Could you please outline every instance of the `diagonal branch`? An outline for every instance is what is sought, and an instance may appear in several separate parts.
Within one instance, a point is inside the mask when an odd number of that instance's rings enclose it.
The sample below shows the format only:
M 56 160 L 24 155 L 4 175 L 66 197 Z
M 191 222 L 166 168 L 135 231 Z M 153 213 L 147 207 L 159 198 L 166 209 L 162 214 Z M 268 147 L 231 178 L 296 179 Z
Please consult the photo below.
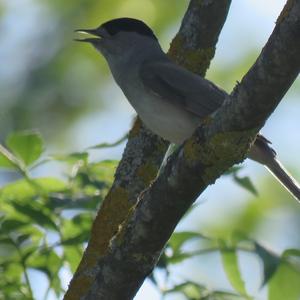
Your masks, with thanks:
M 193 137 L 189 140 L 173 154 L 161 174 L 141 196 L 136 206 L 111 242 L 109 250 L 105 256 L 99 261 L 97 271 L 97 279 L 94 283 L 88 295 L 82 299 L 132 299 L 138 289 L 146 277 L 153 269 L 165 244 L 182 216 L 190 206 L 207 186 L 212 183 L 226 170 L 235 163 L 243 160 L 258 131 L 278 104 L 299 73 L 300 63 L 300 1 L 288 0 L 282 13 L 270 38 L 256 62 L 221 108 L 197 130 Z
M 208 69 L 211 61 L 214 56 L 219 35 L 224 24 L 228 13 L 231 2 L 231 0 L 207 1 L 191 0 L 187 11 L 183 19 L 179 32 L 173 40 L 169 52 L 170 56 L 179 64 L 193 72 L 204 77 L 206 72 Z
M 94 281 L 95 275 L 98 271 L 97 263 L 99 259 L 107 253 L 109 245 L 111 239 L 117 231 L 119 226 L 127 217 L 131 207 L 137 202 L 138 196 L 142 191 L 146 189 L 151 182 L 156 176 L 159 168 L 168 146 L 167 142 L 149 132 L 143 125 L 139 119 L 137 119 L 129 135 L 129 138 L 121 161 L 119 165 L 115 176 L 115 180 L 98 213 L 93 225 L 90 241 L 78 268 L 71 282 L 68 290 L 64 298 L 66 300 L 73 299 L 79 299 L 86 295 Z M 219 34 L 224 23 L 230 6 L 231 0 L 219 0 L 203 1 L 191 0 L 180 29 L 173 41 L 170 49 L 169 54 L 174 60 L 192 70 L 197 70 L 199 74 L 204 75 L 215 52 L 215 49 Z

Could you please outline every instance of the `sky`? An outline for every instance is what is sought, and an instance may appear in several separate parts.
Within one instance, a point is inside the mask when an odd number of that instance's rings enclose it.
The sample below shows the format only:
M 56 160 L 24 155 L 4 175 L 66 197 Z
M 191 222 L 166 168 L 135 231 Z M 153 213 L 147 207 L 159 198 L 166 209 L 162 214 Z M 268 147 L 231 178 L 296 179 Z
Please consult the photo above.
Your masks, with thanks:
M 232 3 L 226 23 L 220 36 L 215 58 L 207 75 L 208 79 L 213 77 L 215 66 L 222 67 L 226 71 L 230 72 L 230 65 L 242 57 L 244 52 L 250 49 L 255 49 L 257 55 L 267 40 L 275 25 L 275 21 L 285 2 L 281 0 L 248 0 L 240 1 L 236 0 Z M 128 103 L 124 100 L 124 96 L 112 81 L 103 92 L 103 97 L 111 100 L 101 112 L 96 111 L 89 114 L 76 123 L 70 131 L 70 135 L 74 137 L 74 143 L 69 145 L 70 149 L 80 151 L 88 146 L 104 142 L 115 141 L 129 130 L 135 113 Z M 262 131 L 272 142 L 281 160 L 289 167 L 296 169 L 294 159 L 300 151 L 300 135 L 298 130 L 300 126 L 300 120 L 299 116 L 300 106 L 299 101 L 295 101 L 297 96 L 296 92 L 291 90 L 267 122 Z M 213 214 L 215 218 L 226 215 L 230 216 L 234 210 L 239 210 L 247 200 L 246 192 L 238 187 L 228 178 L 223 178 L 213 186 L 208 188 L 201 197 L 202 205 L 193 212 L 193 216 L 179 225 L 177 229 L 182 230 L 198 229 L 203 225 L 213 222 L 210 218 Z M 220 270 L 220 259 L 216 256 L 207 263 L 205 259 L 201 262 L 196 264 L 192 261 L 186 262 L 179 267 L 174 267 L 172 270 L 178 279 L 187 278 L 196 275 L 212 288 L 221 287 L 228 288 L 229 284 L 224 274 L 216 274 L 216 270 Z M 34 4 L 29 0 L 23 0 L 22 10 L 19 10 L 20 26 L 25 26 L 29 31 L 34 24 L 34 20 L 44 13 L 41 7 L 30 7 Z M 293 242 L 296 238 L 297 231 L 292 231 L 286 239 L 278 239 L 272 236 L 267 229 L 261 233 L 261 239 L 278 251 L 293 246 Z M 258 187 L 262 178 L 269 176 L 264 168 L 253 162 L 247 161 L 245 173 L 251 177 Z M 134 300 L 160 300 L 160 295 L 157 290 L 150 282 L 146 281 Z M 92 153 L 93 159 L 106 158 L 120 158 L 124 145 L 111 149 Z M 276 231 L 287 231 L 289 214 L 284 211 L 273 215 L 273 224 L 277 224 Z M 256 274 L 260 266 L 247 255 L 242 255 L 242 272 Z M 40 275 L 32 271 L 31 273 L 34 291 L 37 300 L 39 300 L 40 290 L 43 285 Z M 259 284 L 258 278 L 253 278 L 246 283 L 250 292 L 257 293 Z M 14 67 L 7 78 L 9 80 L 15 78 L 17 72 L 25 72 L 27 67 L 21 64 Z M 165 34 L 169 43 L 178 29 L 178 23 Z M 4 52 L 14 47 L 0 47 L 0 57 L 9 57 L 8 53 Z M 266 299 L 266 291 L 264 290 L 256 294 L 257 299 Z M 64 270 L 62 275 L 67 283 L 71 275 Z M 13 0 L 6 0 L 11 5 L 20 5 L 19 1 Z M 79 131 L 85 139 L 75 139 Z M 128 6 L 123 10 L 135 9 L 135 5 Z M 167 50 L 168 42 L 162 45 Z M 54 300 L 56 297 L 50 295 L 49 299 Z M 13 39 L 8 39 L 6 43 L 11 43 Z M 296 176 L 300 177 L 299 167 Z M 7 26 L 11 25 L 7 19 Z M 47 170 L 40 170 L 41 174 Z M 222 199 L 218 199 L 221 192 Z M 222 204 L 226 198 L 226 205 Z M 299 86 L 299 77 L 296 82 Z M 99 132 L 102 133 L 99 141 Z M 94 127 L 98 130 L 90 130 Z M 205 201 L 209 198 L 213 201 Z M 201 221 L 195 223 L 195 219 Z M 174 300 L 181 299 L 173 297 Z M 235 82 L 231 82 L 234 87 Z

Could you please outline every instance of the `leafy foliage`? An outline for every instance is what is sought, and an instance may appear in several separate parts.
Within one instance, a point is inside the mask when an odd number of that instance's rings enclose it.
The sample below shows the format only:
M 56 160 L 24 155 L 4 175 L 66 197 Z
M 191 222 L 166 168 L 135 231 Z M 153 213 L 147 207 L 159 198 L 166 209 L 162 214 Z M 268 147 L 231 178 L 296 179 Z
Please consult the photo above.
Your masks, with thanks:
M 93 0 L 64 2 L 55 0 L 35 1 L 28 3 L 21 1 L 17 7 L 12 5 L 10 0 L 0 1 L 0 9 L 1 21 L 5 22 L 9 19 L 12 25 L 5 30 L 5 38 L 9 37 L 11 43 L 3 43 L 1 55 L 1 60 L 11 67 L 1 69 L 0 80 L 1 99 L 0 104 L 0 140 L 13 130 L 22 130 L 28 128 L 39 128 L 48 140 L 71 142 L 75 135 L 66 134 L 67 129 L 71 128 L 78 119 L 89 113 L 102 110 L 106 101 L 104 93 L 107 83 L 107 74 L 99 75 L 99 69 L 102 64 L 102 70 L 106 70 L 104 63 L 91 48 L 76 44 L 72 40 L 74 29 L 87 26 L 95 27 L 110 19 L 124 15 L 143 19 L 153 27 L 158 35 L 168 29 L 171 23 L 180 18 L 187 4 L 186 0 L 172 2 L 172 9 L 169 9 L 170 2 L 155 0 L 143 2 L 136 0 L 125 1 L 121 0 Z M 19 51 L 17 55 L 14 49 L 26 49 L 34 45 L 33 51 Z M 18 17 L 18 11 L 24 11 L 22 15 Z
M 180 263 L 186 259 L 192 258 L 210 253 L 220 253 L 224 270 L 229 281 L 235 292 L 210 289 L 204 285 L 197 282 L 186 280 L 167 289 L 161 288 L 162 295 L 174 294 L 174 293 L 183 295 L 185 299 L 211 299 L 215 300 L 222 299 L 256 299 L 249 295 L 239 266 L 239 253 L 245 252 L 250 253 L 260 260 L 263 266 L 261 286 L 268 285 L 269 289 L 268 300 L 286 299 L 293 300 L 299 299 L 300 295 L 299 281 L 300 277 L 300 251 L 297 249 L 288 249 L 280 257 L 253 240 L 245 238 L 232 243 L 232 239 L 228 240 L 222 240 L 208 237 L 196 232 L 175 232 L 168 243 L 165 250 L 160 259 L 158 267 L 165 271 L 167 277 L 170 276 L 169 268 L 174 264 Z M 183 246 L 196 240 L 202 241 L 198 246 L 196 250 L 191 251 L 183 250 Z M 153 274 L 151 279 L 159 286 Z
M 126 15 L 144 19 L 161 38 L 171 31 L 170 24 L 179 24 L 188 1 L 89 0 L 85 1 L 19 1 L 17 7 L 7 0 L 0 2 L 0 14 L 4 25 L 8 22 L 14 26 L 7 26 L 3 38 L 10 37 L 10 42 L 3 43 L 2 60 L 11 67 L 1 69 L 0 79 L 0 141 L 4 141 L 5 135 L 17 129 L 38 127 L 48 139 L 55 138 L 55 142 L 69 143 L 82 133 L 65 134 L 81 116 L 101 109 L 106 99 L 107 72 L 98 74 L 104 60 L 89 48 L 76 45 L 72 42 L 73 29 L 83 26 L 97 26 L 102 22 L 117 16 Z M 30 273 L 32 269 L 42 273 L 48 278 L 49 289 L 37 299 L 46 299 L 52 290 L 59 298 L 63 291 L 60 272 L 66 268 L 75 271 L 88 239 L 93 217 L 112 180 L 117 161 L 102 161 L 90 162 L 89 150 L 115 146 L 124 139 L 112 144 L 101 143 L 82 151 L 65 155 L 46 155 L 41 136 L 36 132 L 24 131 L 9 135 L 0 147 L 0 168 L 7 177 L 18 175 L 18 179 L 0 188 L 0 299 L 33 299 Z M 258 271 L 255 277 L 261 276 L 261 288 L 268 288 L 268 300 L 286 299 L 290 300 L 299 299 L 299 249 L 286 249 L 282 254 L 276 253 L 258 241 L 252 241 L 258 225 L 265 221 L 265 211 L 280 209 L 274 200 L 278 190 L 270 189 L 271 201 L 252 200 L 244 211 L 238 212 L 239 219 L 233 221 L 232 228 L 239 228 L 239 233 L 232 232 L 232 236 L 228 237 L 227 228 L 221 224 L 219 233 L 202 234 L 197 231 L 179 231 L 174 233 L 161 257 L 156 270 L 149 277 L 166 298 L 180 295 L 182 299 L 243 299 L 252 293 L 248 289 L 249 278 L 241 266 L 241 253 L 247 252 L 261 262 L 261 275 Z M 258 49 L 251 49 L 240 59 L 236 54 L 237 45 L 256 47 L 253 42 L 242 43 L 245 33 L 231 41 L 229 48 L 232 59 L 226 57 L 217 68 L 213 66 L 208 72 L 208 77 L 228 91 L 232 90 L 237 79 L 241 78 L 256 59 Z M 173 278 L 171 271 L 174 266 L 184 266 L 184 262 L 210 259 L 214 254 L 221 257 L 218 273 L 224 271 L 233 291 L 210 288 L 199 279 Z M 33 175 L 38 167 L 54 160 L 64 167 L 64 176 L 37 178 Z M 249 191 L 251 196 L 257 197 L 257 190 L 248 176 L 241 176 L 241 167 L 234 167 L 227 173 L 240 187 Z M 158 277 L 164 272 L 168 279 L 166 284 Z M 295 99 L 300 86 L 298 81 L 296 85 Z M 19 51 L 16 59 L 16 48 L 27 51 Z M 30 23 L 29 30 L 25 19 Z M 290 113 L 285 120 L 290 120 Z
M 118 145 L 124 138 L 112 144 L 100 144 L 79 153 L 45 156 L 43 142 L 38 133 L 25 131 L 12 134 L 6 139 L 5 145 L 0 145 L 0 166 L 4 169 L 9 169 L 19 173 L 21 178 L 0 188 L 0 203 L 1 207 L 0 224 L 0 299 L 34 299 L 29 270 L 35 270 L 45 275 L 48 280 L 48 288 L 43 298 L 47 299 L 50 291 L 54 292 L 59 299 L 64 292 L 60 272 L 66 268 L 74 273 L 82 255 L 84 247 L 88 241 L 93 218 L 112 181 L 117 162 L 109 160 L 94 162 L 89 162 L 89 149 L 101 149 Z M 232 236 L 224 235 L 223 237 L 203 234 L 196 231 L 177 231 L 172 235 L 158 263 L 155 271 L 149 277 L 165 298 L 179 294 L 185 299 L 212 299 L 216 300 L 237 299 L 254 299 L 247 289 L 243 272 L 240 267 L 239 257 L 242 252 L 250 253 L 262 263 L 261 286 L 267 286 L 269 293 L 268 300 L 282 299 L 288 294 L 290 300 L 299 299 L 300 295 L 299 283 L 300 277 L 300 249 L 288 249 L 280 256 L 258 242 L 248 238 L 246 233 L 232 232 Z M 210 254 L 220 254 L 222 264 L 218 268 L 223 269 L 233 290 L 212 289 L 200 282 L 189 280 L 169 282 L 172 277 L 170 268 L 187 260 Z M 57 161 L 65 167 L 66 173 L 63 179 L 51 177 L 34 178 L 31 171 L 50 161 Z M 227 172 L 239 185 L 255 194 L 255 189 L 250 180 L 239 176 L 240 167 L 235 167 Z M 165 274 L 168 284 L 164 286 L 157 276 L 158 272 Z M 188 214 L 194 211 L 191 209 Z
M 6 139 L 6 144 L 0 148 L 0 167 L 13 170 L 20 173 L 21 178 L 0 188 L 0 202 L 1 206 L 0 231 L 0 299 L 33 299 L 33 295 L 29 273 L 31 269 L 44 273 L 48 281 L 48 289 L 44 298 L 46 299 L 51 289 L 59 297 L 65 292 L 59 274 L 62 269 L 67 268 L 74 273 L 83 253 L 84 246 L 88 241 L 94 215 L 112 181 L 117 162 L 109 161 L 89 162 L 89 149 L 99 149 L 116 146 L 125 139 L 109 144 L 100 144 L 79 153 L 72 153 L 68 155 L 53 155 L 45 158 L 43 142 L 38 133 L 25 131 L 12 134 Z M 291 299 L 298 299 L 300 295 L 298 284 L 300 277 L 300 249 L 288 249 L 280 257 L 256 241 L 248 238 L 245 234 L 235 233 L 230 237 L 218 237 L 208 236 L 195 231 L 178 231 L 173 234 L 160 258 L 155 272 L 149 277 L 164 296 L 180 294 L 186 299 L 252 299 L 246 287 L 243 274 L 240 269 L 239 254 L 243 252 L 251 253 L 262 262 L 262 273 L 261 286 L 267 285 L 269 289 L 269 300 L 281 299 L 289 293 Z M 165 287 L 161 287 L 161 283 L 156 277 L 156 272 L 164 272 L 167 278 L 172 278 L 170 267 L 209 253 L 220 254 L 224 271 L 234 291 L 230 291 L 210 289 L 201 282 L 185 280 L 179 283 L 170 283 Z M 33 178 L 31 174 L 32 170 L 50 161 L 57 161 L 66 167 L 67 174 L 61 179 L 51 177 Z M 240 185 L 253 193 L 256 191 L 248 179 L 241 179 L 238 174 L 240 167 L 235 167 L 227 173 Z
M 39 158 L 43 151 L 43 142 L 41 137 L 38 133 L 30 132 L 20 132 L 9 135 L 6 141 L 8 147 L 12 152 L 24 165 L 29 166 Z
M 45 299 L 51 289 L 58 297 L 64 292 L 59 275 L 60 270 L 67 266 L 74 272 L 82 255 L 84 245 L 88 240 L 93 217 L 111 182 L 117 162 L 113 161 L 102 161 L 95 163 L 88 163 L 88 152 L 77 153 L 61 156 L 54 155 L 46 159 L 42 159 L 43 149 L 43 142 L 38 133 L 30 132 L 19 132 L 9 136 L 6 141 L 6 146 L 1 146 L 0 150 L 2 161 L 1 168 L 8 168 L 20 173 L 21 179 L 3 186 L 0 190 L 1 215 L 0 220 L 0 299 L 33 299 L 30 279 L 28 273 L 31 268 L 45 274 L 48 279 L 49 287 Z M 67 172 L 64 180 L 50 177 L 40 178 L 32 178 L 31 173 L 32 169 L 53 160 L 57 160 L 66 166 Z

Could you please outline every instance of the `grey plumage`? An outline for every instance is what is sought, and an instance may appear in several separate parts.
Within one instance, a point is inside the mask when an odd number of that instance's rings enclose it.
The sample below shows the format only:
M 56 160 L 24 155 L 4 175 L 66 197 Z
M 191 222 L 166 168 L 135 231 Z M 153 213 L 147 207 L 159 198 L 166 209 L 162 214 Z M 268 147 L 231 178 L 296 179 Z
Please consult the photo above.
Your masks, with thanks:
M 154 132 L 172 143 L 179 144 L 191 136 L 196 128 L 204 118 L 220 107 L 227 96 L 226 92 L 219 88 L 211 82 L 175 64 L 168 57 L 162 50 L 152 30 L 145 24 L 137 19 L 121 18 L 107 22 L 95 29 L 89 30 L 78 30 L 101 38 L 90 38 L 79 40 L 91 43 L 106 59 L 116 82 L 147 127 Z M 300 202 L 300 188 L 296 180 L 291 177 L 276 158 L 276 153 L 271 147 L 268 140 L 259 134 L 249 153 L 250 158 L 266 166 L 296 199 Z
M 184 109 L 191 113 L 196 115 L 201 118 L 205 117 L 221 106 L 226 96 L 225 92 L 207 80 L 169 61 L 163 60 L 165 61 L 157 62 L 149 61 L 142 64 L 140 71 L 141 78 L 144 84 L 151 92 L 156 93 L 158 97 L 161 97 L 162 101 L 169 101 L 171 105 L 177 105 L 182 109 Z

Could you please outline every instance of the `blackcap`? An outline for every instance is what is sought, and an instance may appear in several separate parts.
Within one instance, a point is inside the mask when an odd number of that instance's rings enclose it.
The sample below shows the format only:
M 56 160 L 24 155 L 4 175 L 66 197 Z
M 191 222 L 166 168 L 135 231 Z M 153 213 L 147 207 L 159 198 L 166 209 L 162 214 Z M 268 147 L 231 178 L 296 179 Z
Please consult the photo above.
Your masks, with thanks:
M 130 18 L 120 18 L 111 20 L 94 29 L 80 29 L 76 31 L 88 34 L 93 37 L 75 40 L 92 44 L 105 58 L 116 82 L 145 125 L 153 132 L 172 143 L 180 144 L 190 137 L 203 119 L 219 108 L 228 96 L 226 92 L 207 80 L 176 64 L 164 53 L 153 31 L 142 21 Z M 285 169 L 276 157 L 276 153 L 266 138 L 259 134 L 250 151 L 248 157 L 266 166 L 296 199 L 300 202 L 300 186 Z

